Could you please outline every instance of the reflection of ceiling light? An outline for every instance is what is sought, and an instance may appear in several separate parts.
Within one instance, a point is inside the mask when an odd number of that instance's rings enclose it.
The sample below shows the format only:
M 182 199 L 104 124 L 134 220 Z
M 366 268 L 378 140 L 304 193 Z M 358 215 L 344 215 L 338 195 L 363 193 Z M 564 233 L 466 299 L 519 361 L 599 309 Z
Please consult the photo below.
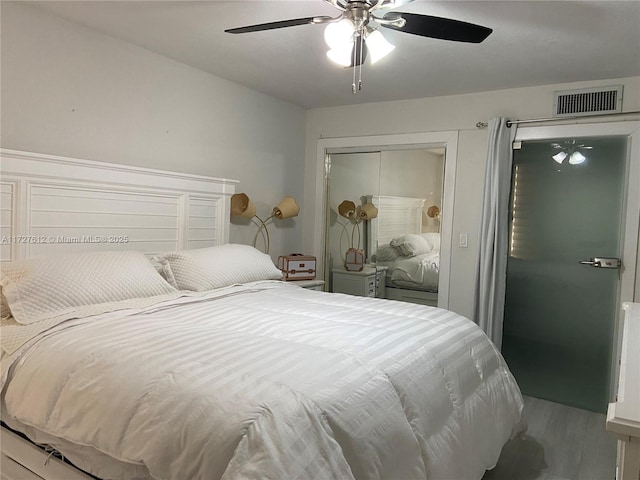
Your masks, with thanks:
M 569 164 L 574 165 L 580 164 L 584 162 L 586 158 L 583 154 L 578 151 L 572 153 L 569 160 Z
M 562 163 L 565 159 L 567 157 L 567 153 L 563 151 L 561 151 L 551 157 L 559 164 L 563 164 Z
M 576 145 L 576 140 L 568 140 L 562 145 L 558 143 L 552 144 L 552 147 L 561 150 L 552 156 L 553 160 L 561 165 L 568 156 L 569 159 L 568 163 L 571 165 L 578 165 L 584 163 L 587 159 L 580 150 L 583 149 L 592 149 L 592 146 Z

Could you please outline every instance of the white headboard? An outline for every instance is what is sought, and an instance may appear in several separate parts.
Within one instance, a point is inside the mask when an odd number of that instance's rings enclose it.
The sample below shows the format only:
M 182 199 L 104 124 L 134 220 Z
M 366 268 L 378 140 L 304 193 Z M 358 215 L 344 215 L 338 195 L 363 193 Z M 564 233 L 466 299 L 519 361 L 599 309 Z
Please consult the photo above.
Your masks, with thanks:
M 367 243 L 367 256 L 369 257 L 375 253 L 379 245 L 387 244 L 394 238 L 400 235 L 408 233 L 422 233 L 422 221 L 423 209 L 425 202 L 425 198 L 416 198 L 392 196 L 368 196 L 366 201 L 371 202 L 378 208 L 378 217 L 368 222 Z
M 138 250 L 150 255 L 160 252 L 201 247 L 227 243 L 229 238 L 229 202 L 238 182 L 233 180 L 186 174 L 4 149 L 0 149 L 0 261 L 4 262 L 34 256 L 109 249 Z

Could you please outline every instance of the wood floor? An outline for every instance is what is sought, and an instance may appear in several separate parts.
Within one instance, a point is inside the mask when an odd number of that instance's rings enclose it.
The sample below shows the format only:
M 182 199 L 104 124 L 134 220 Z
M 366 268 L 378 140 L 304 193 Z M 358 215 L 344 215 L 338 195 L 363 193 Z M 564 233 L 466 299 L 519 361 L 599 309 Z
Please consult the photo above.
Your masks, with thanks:
M 616 441 L 605 429 L 605 415 L 595 413 L 531 397 L 525 397 L 524 419 L 527 425 L 527 431 L 508 442 L 504 447 L 496 468 L 486 473 L 482 480 L 615 480 Z

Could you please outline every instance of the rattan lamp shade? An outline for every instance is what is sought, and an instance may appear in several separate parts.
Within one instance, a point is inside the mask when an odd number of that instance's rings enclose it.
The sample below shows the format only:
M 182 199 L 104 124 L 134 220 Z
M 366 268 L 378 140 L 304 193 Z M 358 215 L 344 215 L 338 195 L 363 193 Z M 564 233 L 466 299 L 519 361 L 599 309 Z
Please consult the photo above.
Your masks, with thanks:
M 293 197 L 288 196 L 282 199 L 279 204 L 274 208 L 272 214 L 275 218 L 280 219 L 285 219 L 297 216 L 300 210 L 300 208 L 296 201 Z
M 231 196 L 231 216 L 239 216 L 250 219 L 254 217 L 256 213 L 256 208 L 249 198 L 245 193 L 238 193 Z
M 370 220 L 376 218 L 378 214 L 378 210 L 373 203 L 367 203 L 362 206 L 359 213 L 359 217 L 363 220 Z
M 427 210 L 427 216 L 431 218 L 435 218 L 439 216 L 440 214 L 440 210 L 438 206 L 434 205 L 431 205 Z

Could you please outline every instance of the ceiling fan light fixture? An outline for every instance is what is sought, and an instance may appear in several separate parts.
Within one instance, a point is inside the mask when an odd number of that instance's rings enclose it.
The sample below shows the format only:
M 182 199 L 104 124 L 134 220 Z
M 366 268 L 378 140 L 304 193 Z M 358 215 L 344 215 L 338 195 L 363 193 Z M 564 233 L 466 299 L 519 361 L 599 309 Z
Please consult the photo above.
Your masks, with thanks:
M 395 49 L 395 46 L 386 40 L 382 34 L 378 30 L 374 30 L 369 33 L 365 39 L 367 47 L 371 56 L 371 63 L 374 64 L 378 61 L 383 58 Z
M 332 49 L 341 49 L 345 48 L 345 45 L 353 43 L 354 25 L 350 20 L 345 18 L 337 22 L 329 23 L 325 29 L 324 34 L 324 38 L 327 45 Z
M 327 53 L 327 57 L 333 62 L 341 66 L 345 67 L 349 67 L 352 61 L 353 43 L 335 48 L 330 49 Z
M 569 164 L 574 165 L 582 164 L 586 159 L 586 158 L 581 152 L 577 151 L 576 151 L 571 154 L 571 155 L 569 159 Z
M 566 152 L 562 151 L 561 151 L 551 157 L 559 164 L 562 164 L 563 162 L 566 158 L 568 156 Z

